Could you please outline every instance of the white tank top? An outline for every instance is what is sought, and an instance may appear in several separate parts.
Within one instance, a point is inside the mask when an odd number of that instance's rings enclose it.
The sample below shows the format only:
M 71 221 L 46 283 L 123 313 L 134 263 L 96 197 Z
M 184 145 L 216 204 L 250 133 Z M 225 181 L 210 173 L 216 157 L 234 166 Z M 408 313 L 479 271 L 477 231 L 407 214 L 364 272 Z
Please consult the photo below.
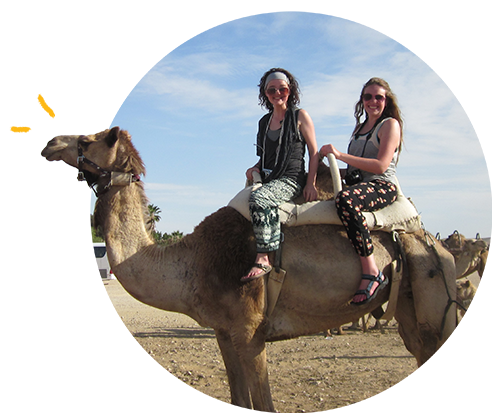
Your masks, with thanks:
M 378 137 L 378 133 L 383 124 L 393 117 L 390 117 L 383 120 L 379 123 L 369 132 L 361 135 L 353 134 L 350 141 L 348 149 L 348 153 L 354 156 L 375 159 L 377 158 L 380 144 L 380 140 Z M 361 170 L 363 181 L 369 182 L 376 179 L 380 179 L 392 182 L 393 183 L 397 183 L 396 174 L 396 165 L 399 153 L 397 149 L 396 150 L 388 168 L 383 174 L 375 174 Z M 358 169 L 350 165 L 349 165 L 346 173 L 348 173 L 356 169 Z

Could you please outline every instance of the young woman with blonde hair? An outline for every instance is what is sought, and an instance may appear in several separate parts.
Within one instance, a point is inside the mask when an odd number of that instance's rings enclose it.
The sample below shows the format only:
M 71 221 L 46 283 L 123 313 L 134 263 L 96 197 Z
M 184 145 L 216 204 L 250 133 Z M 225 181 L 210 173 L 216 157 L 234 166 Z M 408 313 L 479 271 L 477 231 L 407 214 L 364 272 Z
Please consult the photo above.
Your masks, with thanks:
M 396 201 L 397 193 L 396 166 L 403 143 L 403 121 L 396 97 L 385 80 L 378 78 L 372 78 L 363 87 L 360 98 L 355 107 L 356 124 L 352 135 L 347 153 L 341 153 L 331 144 L 323 146 L 320 151 L 321 157 L 333 152 L 336 159 L 348 164 L 344 177 L 346 185 L 336 198 L 337 211 L 351 241 L 360 258 L 362 270 L 362 279 L 358 290 L 352 300 L 353 304 L 367 304 L 389 283 L 377 266 L 373 254 L 373 244 L 362 211 L 375 211 L 383 208 Z

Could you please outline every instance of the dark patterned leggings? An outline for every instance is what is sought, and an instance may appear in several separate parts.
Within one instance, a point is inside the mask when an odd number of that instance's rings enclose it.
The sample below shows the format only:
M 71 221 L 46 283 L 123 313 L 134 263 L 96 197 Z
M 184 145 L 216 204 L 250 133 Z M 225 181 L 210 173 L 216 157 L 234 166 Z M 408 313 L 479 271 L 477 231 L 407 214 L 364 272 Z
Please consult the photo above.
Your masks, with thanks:
M 341 191 L 337 196 L 336 200 L 337 212 L 357 253 L 361 256 L 366 257 L 370 256 L 373 252 L 373 246 L 370 233 L 367 227 L 366 220 L 361 211 L 374 211 L 382 209 L 395 201 L 397 197 L 397 187 L 391 182 L 380 180 L 375 180 L 370 182 L 362 182 L 346 188 Z

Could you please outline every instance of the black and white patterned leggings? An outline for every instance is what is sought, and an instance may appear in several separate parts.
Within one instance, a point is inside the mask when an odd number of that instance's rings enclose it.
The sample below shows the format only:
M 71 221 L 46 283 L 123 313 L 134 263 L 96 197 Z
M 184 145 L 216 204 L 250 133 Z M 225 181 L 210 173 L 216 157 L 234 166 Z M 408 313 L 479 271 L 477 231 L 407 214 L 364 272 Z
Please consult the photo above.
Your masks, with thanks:
M 362 182 L 345 188 L 338 194 L 336 200 L 337 212 L 357 253 L 361 256 L 366 257 L 370 256 L 373 252 L 373 246 L 370 233 L 367 227 L 366 220 L 361 211 L 374 211 L 382 209 L 395 201 L 397 197 L 397 187 L 389 181 L 377 180 L 369 182 Z
M 294 180 L 286 177 L 282 177 L 263 184 L 261 187 L 255 190 L 250 194 L 249 205 L 253 228 L 256 240 L 257 250 L 258 253 L 266 253 L 278 250 L 280 244 L 281 228 L 278 210 L 278 206 L 298 196 L 302 192 L 302 187 Z

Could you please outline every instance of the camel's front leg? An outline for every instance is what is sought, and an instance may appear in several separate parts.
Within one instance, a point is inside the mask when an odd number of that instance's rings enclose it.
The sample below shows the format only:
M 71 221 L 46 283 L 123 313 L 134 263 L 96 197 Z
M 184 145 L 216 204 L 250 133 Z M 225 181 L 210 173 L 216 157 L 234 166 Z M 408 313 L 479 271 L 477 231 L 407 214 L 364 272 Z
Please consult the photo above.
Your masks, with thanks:
M 410 286 L 408 282 L 406 282 L 401 285 L 401 289 L 399 295 L 395 317 L 398 323 L 398 331 L 408 351 L 416 358 L 417 364 L 419 367 L 424 363 L 426 359 L 422 354 L 423 344 L 419 334 L 413 298 Z
M 250 340 L 245 340 L 241 342 L 238 337 L 232 337 L 241 360 L 252 398 L 253 406 L 255 410 L 274 412 L 275 411 L 272 399 L 270 388 L 267 368 L 267 364 L 264 333 L 257 331 Z
M 250 409 L 252 408 L 246 376 L 239 358 L 235 350 L 229 334 L 225 331 L 217 330 L 215 332 L 225 365 L 231 394 L 231 404 Z
M 238 356 L 242 366 L 250 392 L 254 410 L 275 412 L 271 395 L 268 377 L 265 342 L 265 300 L 264 285 L 262 281 L 259 282 L 255 281 L 244 288 L 244 292 L 239 303 L 239 307 L 234 308 L 233 317 L 233 322 L 230 331 L 231 340 L 235 351 Z

